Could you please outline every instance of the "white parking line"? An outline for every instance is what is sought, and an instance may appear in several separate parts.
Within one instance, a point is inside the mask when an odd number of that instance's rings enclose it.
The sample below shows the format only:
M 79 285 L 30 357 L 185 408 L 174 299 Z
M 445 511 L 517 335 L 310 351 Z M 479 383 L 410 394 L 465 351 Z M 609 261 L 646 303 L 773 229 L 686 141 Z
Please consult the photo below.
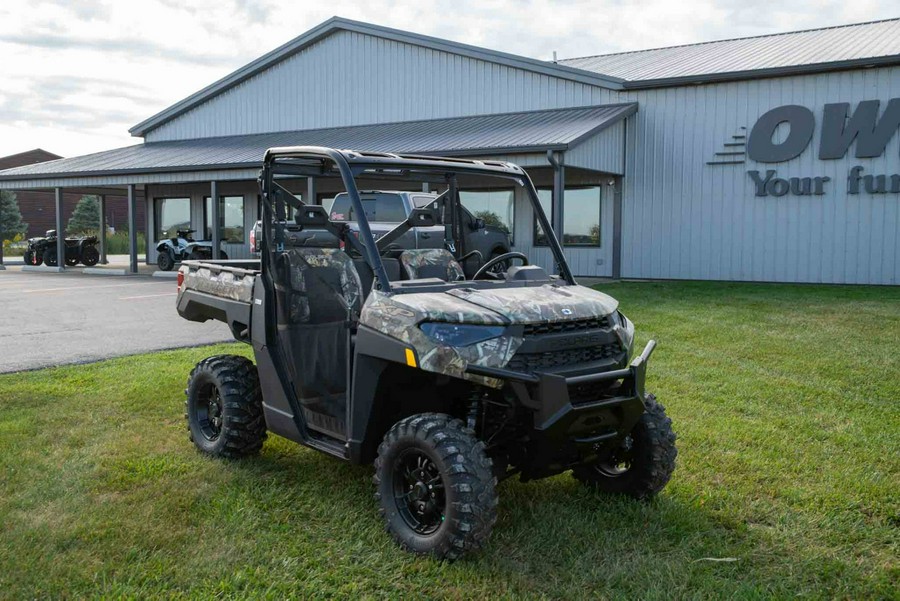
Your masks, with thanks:
M 134 296 L 124 297 L 119 297 L 119 300 L 131 300 L 151 298 L 170 296 L 175 296 L 178 292 L 172 292 L 168 293 L 157 294 L 147 295 Z

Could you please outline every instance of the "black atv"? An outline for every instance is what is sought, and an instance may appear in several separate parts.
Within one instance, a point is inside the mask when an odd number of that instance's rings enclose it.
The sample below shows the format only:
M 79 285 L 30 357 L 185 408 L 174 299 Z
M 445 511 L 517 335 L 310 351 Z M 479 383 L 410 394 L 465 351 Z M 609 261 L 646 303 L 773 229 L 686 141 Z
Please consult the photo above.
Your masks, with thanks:
M 65 255 L 64 262 L 66 266 L 74 266 L 80 263 L 89 267 L 96 265 L 99 261 L 100 254 L 97 248 L 98 240 L 97 236 L 83 236 L 81 237 L 69 237 L 64 240 Z M 57 251 L 57 230 L 47 230 L 45 237 L 35 237 L 27 240 L 27 247 L 22 259 L 26 265 L 39 265 L 43 262 L 46 266 L 58 266 Z
M 159 241 L 155 247 L 158 253 L 157 264 L 160 270 L 169 271 L 173 269 L 176 263 L 185 260 L 203 260 L 212 258 L 212 241 L 195 241 L 191 236 L 196 230 L 190 229 L 176 230 L 176 236 Z M 220 251 L 221 258 L 224 260 L 228 259 L 226 252 Z
M 452 560 L 485 544 L 497 518 L 498 481 L 516 475 L 522 480 L 540 479 L 568 471 L 584 486 L 647 500 L 663 490 L 675 467 L 675 433 L 662 405 L 645 390 L 646 372 L 655 341 L 634 354 L 634 326 L 611 296 L 576 283 L 527 173 L 508 163 L 297 147 L 269 150 L 260 176 L 263 214 L 261 261 L 185 262 L 179 270 L 177 309 L 186 320 L 224 320 L 237 339 L 252 345 L 256 361 L 224 354 L 201 361 L 190 374 L 186 391 L 186 418 L 192 442 L 205 454 L 233 458 L 259 453 L 268 431 L 354 464 L 374 463 L 375 496 L 387 530 L 403 549 Z M 520 186 L 547 238 L 557 275 L 529 263 L 526 255 L 513 251 L 488 260 L 469 278 L 461 267 L 473 251 L 466 249 L 459 190 L 462 183 L 479 188 Z M 439 192 L 435 202 L 412 210 L 394 229 L 375 240 L 355 179 L 395 181 L 402 178 Z M 331 218 L 323 206 L 302 204 L 288 186 L 307 188 L 306 178 L 331 178 L 330 185 L 343 184 L 357 219 L 357 228 Z M 443 222 L 445 248 L 397 249 L 395 241 L 414 228 L 432 228 Z M 285 223 L 288 205 L 294 208 L 296 228 L 331 232 L 295 246 Z M 519 263 L 498 273 L 493 268 L 500 263 Z

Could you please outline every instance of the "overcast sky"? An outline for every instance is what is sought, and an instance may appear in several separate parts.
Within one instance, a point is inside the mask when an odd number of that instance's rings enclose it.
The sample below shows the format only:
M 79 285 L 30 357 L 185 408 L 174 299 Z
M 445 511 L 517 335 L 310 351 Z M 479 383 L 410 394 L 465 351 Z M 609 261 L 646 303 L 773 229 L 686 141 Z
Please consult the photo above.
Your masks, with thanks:
M 327 2 L 302 0 L 198 0 L 35 1 L 3 3 L 0 7 L 0 156 L 39 147 L 68 157 L 141 142 L 127 133 L 128 128 L 334 15 L 407 30 L 549 61 L 554 50 L 563 58 L 649 48 L 898 17 L 897 0 L 798 0 L 765 2 L 749 0 L 698 0 L 629 2 L 621 0 L 451 0 L 430 2 L 426 0 L 331 0 Z

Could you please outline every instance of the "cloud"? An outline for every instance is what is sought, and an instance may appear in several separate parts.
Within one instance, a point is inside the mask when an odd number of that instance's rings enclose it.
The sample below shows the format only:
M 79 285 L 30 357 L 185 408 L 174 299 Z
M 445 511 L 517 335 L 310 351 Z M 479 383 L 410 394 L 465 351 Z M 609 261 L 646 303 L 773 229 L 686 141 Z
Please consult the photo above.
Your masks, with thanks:
M 0 4 L 0 157 L 38 145 L 69 156 L 134 143 L 127 133 L 128 128 L 331 17 L 336 15 L 549 61 L 554 51 L 564 58 L 682 44 L 817 27 L 896 16 L 896 0 L 858 0 L 852 3 L 834 0 L 795 0 L 790 3 L 754 0 L 649 0 L 630 2 L 616 0 L 332 0 L 328 2 L 286 2 L 282 0 L 144 0 L 137 2 L 78 0 L 41 0 Z

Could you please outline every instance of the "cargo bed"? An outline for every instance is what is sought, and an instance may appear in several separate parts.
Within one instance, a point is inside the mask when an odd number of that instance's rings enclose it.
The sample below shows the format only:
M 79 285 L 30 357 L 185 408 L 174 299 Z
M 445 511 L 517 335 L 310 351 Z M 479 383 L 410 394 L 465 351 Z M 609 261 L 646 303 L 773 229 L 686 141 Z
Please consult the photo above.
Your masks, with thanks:
M 207 260 L 203 261 L 184 261 L 179 269 L 178 294 L 176 302 L 177 310 L 182 317 L 191 321 L 204 322 L 212 319 L 222 321 L 228 325 L 236 339 L 242 341 L 249 342 L 249 329 L 253 289 L 260 272 L 260 262 L 256 260 Z

